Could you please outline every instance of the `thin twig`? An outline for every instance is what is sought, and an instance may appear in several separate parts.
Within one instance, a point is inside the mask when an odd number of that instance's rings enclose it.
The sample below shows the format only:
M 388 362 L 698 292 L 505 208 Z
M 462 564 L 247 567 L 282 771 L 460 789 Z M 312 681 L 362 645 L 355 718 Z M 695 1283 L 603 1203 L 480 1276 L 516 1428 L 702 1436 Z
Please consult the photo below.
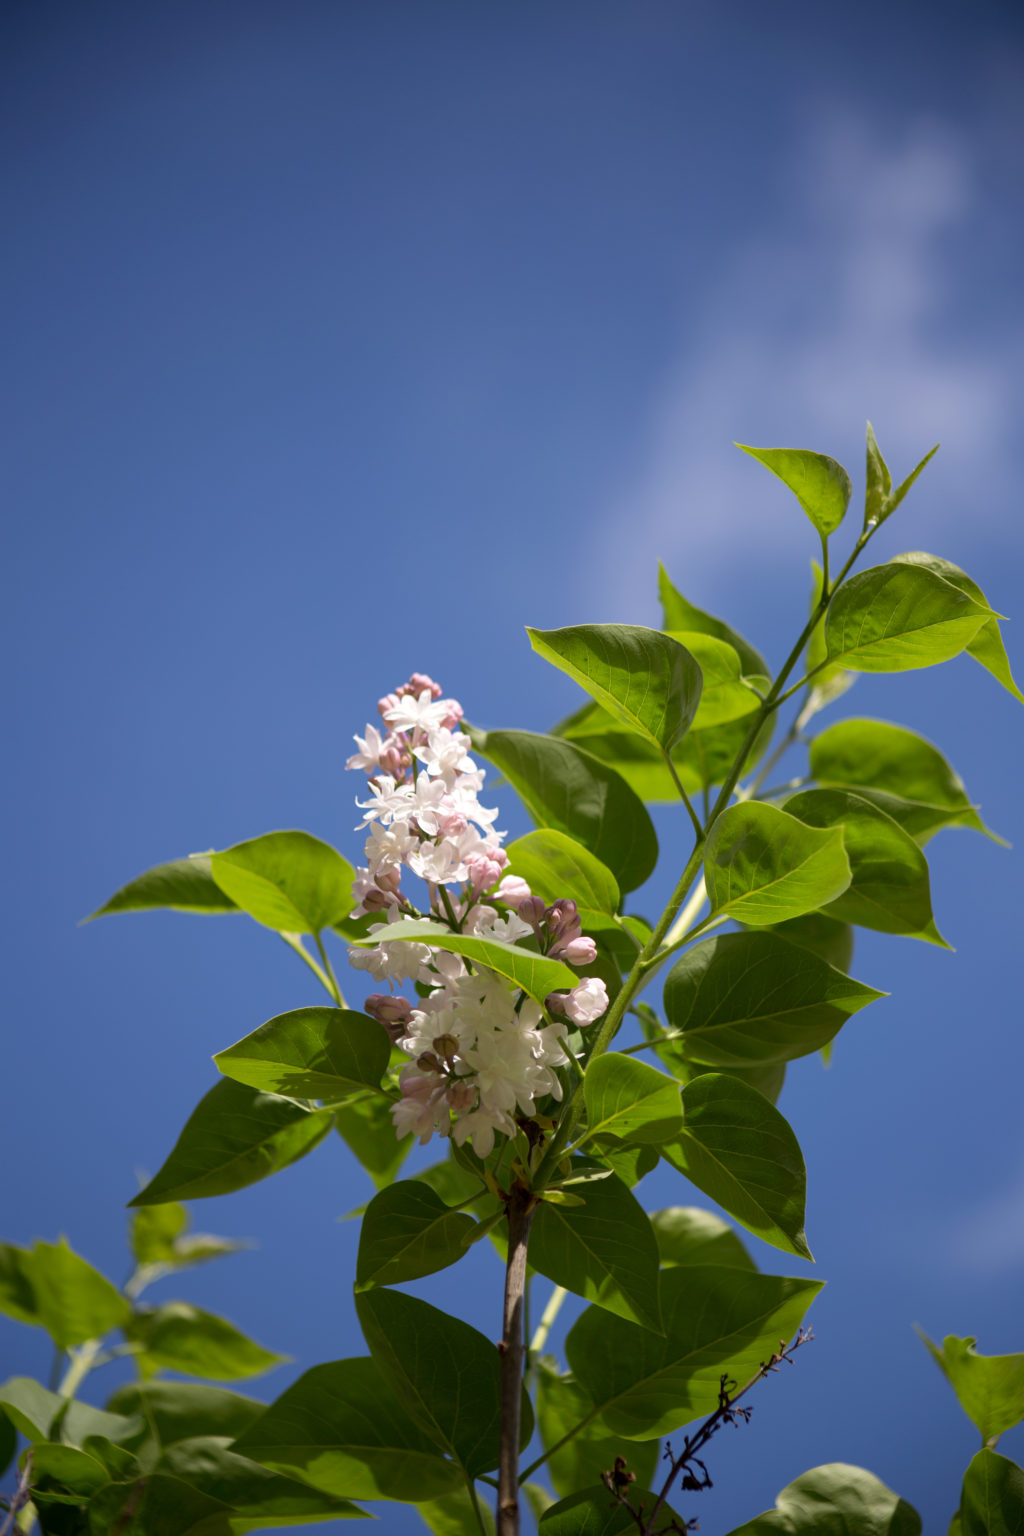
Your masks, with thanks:
M 520 1536 L 518 1485 L 524 1345 L 523 1330 L 523 1308 L 526 1277 L 528 1239 L 536 1202 L 529 1190 L 515 1183 L 507 1198 L 509 1233 L 504 1302 L 502 1339 L 499 1348 L 501 1359 L 501 1424 L 497 1510 L 497 1536 Z

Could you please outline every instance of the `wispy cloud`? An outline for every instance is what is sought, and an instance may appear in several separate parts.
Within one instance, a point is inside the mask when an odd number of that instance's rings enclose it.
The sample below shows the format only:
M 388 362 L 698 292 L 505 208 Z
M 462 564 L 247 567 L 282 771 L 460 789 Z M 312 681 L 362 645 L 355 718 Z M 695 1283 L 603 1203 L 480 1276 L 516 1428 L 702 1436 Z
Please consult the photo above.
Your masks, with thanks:
M 894 473 L 905 472 L 936 439 L 944 439 L 941 494 L 929 505 L 929 535 L 962 505 L 982 459 L 989 470 L 1004 452 L 1012 352 L 999 357 L 955 338 L 960 275 L 946 238 L 971 219 L 976 186 L 966 140 L 934 121 L 917 123 L 893 140 L 852 112 L 829 112 L 807 121 L 789 162 L 788 183 L 768 190 L 764 227 L 724 259 L 716 289 L 687 301 L 702 316 L 665 386 L 638 470 L 612 497 L 595 542 L 589 584 L 624 613 L 649 609 L 653 559 L 665 558 L 691 595 L 720 595 L 726 568 L 738 552 L 769 569 L 808 549 L 808 527 L 787 494 L 730 445 L 733 440 L 812 447 L 840 456 L 853 470 L 861 464 L 863 422 L 871 415 Z M 972 502 L 972 517 L 986 513 Z
M 963 1213 L 951 1223 L 952 1260 L 959 1268 L 984 1273 L 1003 1272 L 1014 1269 L 1024 1269 L 1024 1170 L 1020 1171 L 1016 1181 L 988 1195 L 972 1208 Z

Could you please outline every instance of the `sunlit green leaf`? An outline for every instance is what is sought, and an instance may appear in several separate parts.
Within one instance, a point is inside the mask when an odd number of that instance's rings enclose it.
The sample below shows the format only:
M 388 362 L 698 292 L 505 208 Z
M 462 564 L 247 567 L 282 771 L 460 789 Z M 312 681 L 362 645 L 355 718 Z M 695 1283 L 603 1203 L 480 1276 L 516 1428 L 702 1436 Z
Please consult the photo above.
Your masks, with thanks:
M 1024 1470 L 1016 1463 L 987 1448 L 975 1454 L 964 1476 L 961 1496 L 960 1513 L 962 1536 L 1021 1536 L 1024 1531 Z
M 1024 1354 L 986 1356 L 975 1353 L 975 1339 L 946 1336 L 940 1349 L 919 1329 L 920 1337 L 952 1386 L 964 1411 L 979 1430 L 985 1442 L 991 1441 L 1024 1420 Z
M 56 1416 L 60 1414 L 60 1435 L 64 1443 L 80 1445 L 85 1438 L 92 1435 L 102 1435 L 120 1444 L 142 1436 L 145 1427 L 140 1419 L 102 1410 L 77 1400 L 71 1402 L 27 1377 L 12 1377 L 0 1386 L 0 1408 L 25 1438 L 33 1442 L 48 1440 Z
M 107 1279 L 73 1251 L 63 1238 L 56 1244 L 37 1242 L 32 1250 L 30 1271 L 39 1321 L 61 1349 L 104 1335 L 111 1329 L 122 1325 L 130 1315 L 129 1303 Z
M 598 923 L 603 927 L 618 910 L 620 903 L 618 884 L 611 872 L 582 845 L 562 832 L 547 827 L 528 833 L 507 846 L 509 862 L 506 872 L 525 879 L 533 894 L 540 896 L 549 905 L 560 897 L 576 900 L 584 930 L 589 931 Z
M 188 1214 L 184 1206 L 178 1203 L 171 1202 L 166 1204 L 141 1208 L 133 1212 L 131 1218 L 131 1243 L 133 1253 L 139 1264 L 172 1263 L 175 1239 L 186 1230 L 188 1223 Z
M 702 671 L 692 654 L 674 638 L 659 631 L 631 625 L 608 624 L 576 626 L 546 631 L 526 628 L 533 649 L 572 678 L 617 719 L 649 740 L 657 748 L 670 752 L 691 725 L 701 697 Z
M 417 1501 L 417 1513 L 433 1536 L 494 1536 L 494 1517 L 488 1505 L 481 1500 L 476 1509 L 467 1489 L 463 1488 L 455 1492 L 430 1501 Z M 481 1519 L 484 1527 L 481 1533 Z
M 223 1194 L 243 1188 L 286 1167 L 308 1153 L 327 1133 L 331 1124 L 330 1110 L 313 1111 L 291 1099 L 262 1092 L 224 1078 L 202 1098 L 186 1123 L 170 1155 L 155 1177 L 130 1203 L 133 1207 Z
M 794 1335 L 821 1282 L 751 1273 L 734 1268 L 699 1265 L 664 1270 L 661 1277 L 662 1310 L 666 1334 L 664 1338 L 593 1306 L 587 1309 L 571 1328 L 565 1346 L 570 1367 L 590 1395 L 611 1433 L 646 1440 L 670 1433 L 717 1407 L 722 1373 L 743 1386 L 784 1339 Z
M 661 1149 L 662 1156 L 746 1228 L 765 1241 L 802 1258 L 811 1258 L 804 1231 L 806 1172 L 798 1142 L 786 1119 L 757 1091 L 727 1074 L 705 1073 L 683 1088 L 684 1127 L 681 1135 Z
M 920 1536 L 921 1522 L 915 1510 L 870 1473 L 858 1467 L 837 1463 L 818 1467 L 802 1474 L 778 1494 L 775 1507 L 732 1531 L 729 1536 Z
M 674 586 L 660 562 L 658 584 L 664 619 L 663 628 L 667 631 L 684 631 L 701 633 L 725 642 L 739 654 L 743 675 L 748 676 L 770 677 L 770 671 L 763 657 L 739 634 L 723 621 L 691 604 Z
M 292 933 L 317 932 L 346 918 L 355 904 L 350 893 L 355 870 L 334 848 L 305 831 L 275 831 L 212 854 L 209 868 L 217 885 L 241 908 L 267 927 Z
M 708 1264 L 756 1271 L 756 1265 L 734 1230 L 724 1221 L 710 1212 L 697 1207 L 672 1207 L 653 1212 L 649 1218 L 657 1240 L 661 1264 L 669 1267 Z
M 152 867 L 121 888 L 85 921 L 120 912 L 165 908 L 196 913 L 221 913 L 239 910 L 236 904 L 218 885 L 212 877 L 209 857 L 196 855 L 191 858 L 178 859 Z
M 629 1508 L 611 1498 L 605 1485 L 599 1481 L 592 1486 L 578 1491 L 554 1504 L 544 1513 L 539 1523 L 539 1536 L 627 1536 L 637 1530 L 637 1522 Z M 644 1502 L 649 1509 L 654 1507 L 656 1494 L 631 1484 L 629 1491 L 630 1502 L 637 1507 Z M 669 1503 L 661 1505 L 659 1520 L 664 1519 L 666 1531 L 686 1529 Z
M 601 1472 L 613 1468 L 617 1456 L 626 1452 L 629 1470 L 635 1473 L 638 1484 L 643 1485 L 653 1479 L 658 1459 L 658 1441 L 623 1443 L 621 1437 L 612 1436 L 598 1418 L 591 1420 L 550 1456 L 546 1464 L 556 1494 L 566 1497 L 585 1485 L 599 1483 Z M 537 1384 L 537 1421 L 544 1449 L 550 1451 L 579 1424 L 592 1416 L 594 1406 L 588 1394 L 572 1375 L 560 1373 L 551 1357 L 543 1357 L 538 1361 Z
M 749 680 L 744 677 L 739 653 L 727 642 L 699 632 L 673 631 L 670 635 L 691 653 L 701 669 L 704 681 L 700 702 L 692 723 L 692 730 L 705 730 L 748 716 L 758 708 L 769 681 L 767 676 L 759 674 Z
M 793 492 L 810 521 L 823 536 L 827 536 L 841 524 L 848 506 L 852 489 L 850 478 L 843 466 L 829 456 L 811 451 L 785 448 L 761 449 L 737 443 L 737 447 L 763 464 Z
M 747 801 L 726 809 L 714 824 L 706 844 L 704 860 L 705 880 L 712 912 L 729 915 L 746 924 L 774 924 L 818 908 L 841 895 L 850 883 L 850 869 L 840 830 L 818 831 L 772 805 Z
M 462 956 L 507 978 L 540 1003 L 552 991 L 575 987 L 579 979 L 576 973 L 563 963 L 517 945 L 455 932 L 440 922 L 425 919 L 399 921 L 381 928 L 366 940 L 360 942 L 361 947 L 372 947 L 376 944 L 395 941 L 426 944 Z
M 72 1492 L 88 1496 L 110 1480 L 107 1470 L 101 1462 L 83 1450 L 63 1443 L 42 1441 L 34 1444 L 32 1450 L 32 1478 L 44 1485 L 50 1480 L 56 1481 Z
M 359 1088 L 378 1088 L 390 1056 L 390 1039 L 382 1026 L 367 1015 L 344 1009 L 325 1007 L 305 1007 L 276 1016 L 232 1046 L 213 1057 L 223 1075 L 261 1090 L 302 1098 L 337 1099 Z
M 983 624 L 967 647 L 967 652 L 995 677 L 998 682 L 1018 701 L 1024 703 L 1024 696 L 1014 679 L 1000 631 L 998 618 L 993 616 Z M 951 562 L 923 552 L 915 551 L 896 556 L 894 561 L 925 567 L 944 579 L 986 609 L 990 606 L 983 592 L 967 573 Z
M 654 868 L 659 850 L 653 825 L 640 799 L 619 774 L 577 744 L 554 737 L 516 731 L 475 731 L 471 732 L 474 748 L 496 766 L 516 789 L 537 825 L 562 831 L 582 844 L 612 871 L 622 891 L 629 892 L 645 882 Z
M 281 1475 L 234 1451 L 225 1437 L 204 1436 L 181 1440 L 164 1450 L 154 1470 L 172 1476 L 229 1506 L 235 1514 L 248 1517 L 244 1523 L 234 1521 L 235 1528 L 249 1530 L 333 1519 L 369 1518 L 365 1512 L 346 1500 L 318 1490 L 291 1477 Z
M 463 1256 L 476 1225 L 471 1216 L 450 1209 L 436 1193 L 418 1178 L 398 1182 L 381 1190 L 369 1204 L 362 1221 L 356 1269 L 356 1286 L 360 1289 L 415 1279 L 448 1267 Z
M 682 1119 L 677 1084 L 663 1073 L 631 1056 L 605 1052 L 591 1061 L 586 1070 L 584 1089 L 590 1135 L 608 1134 L 642 1143 L 660 1143 L 678 1132 Z
M 263 1373 L 284 1361 L 288 1357 L 270 1352 L 249 1339 L 225 1319 L 182 1302 L 171 1302 L 158 1307 L 138 1310 L 126 1330 L 131 1340 L 141 1347 L 143 1369 L 148 1373 L 160 1368 L 176 1370 L 184 1374 L 226 1381 L 243 1379 Z
M 656 1240 L 645 1212 L 624 1183 L 612 1173 L 609 1177 L 572 1186 L 572 1192 L 583 1198 L 580 1206 L 565 1206 L 542 1202 L 535 1213 L 529 1248 L 530 1264 L 540 1273 L 570 1291 L 646 1327 L 661 1331 L 658 1297 L 659 1258 Z
M 10 1244 L 0 1243 L 0 1311 L 17 1321 L 30 1324 L 41 1324 L 32 1277 L 32 1256 L 30 1251 Z
M 993 615 L 991 610 L 924 567 L 892 562 L 854 575 L 840 587 L 829 608 L 826 623 L 826 641 L 829 658 L 853 671 L 874 672 L 904 671 L 938 664 L 960 654 Z
M 390 1183 L 412 1149 L 413 1143 L 411 1135 L 398 1139 L 390 1112 L 391 1103 L 381 1095 L 341 1105 L 335 1112 L 336 1129 L 379 1190 Z
M 110 1411 L 122 1415 L 142 1415 L 164 1446 L 197 1436 L 235 1437 L 240 1435 L 266 1411 L 266 1403 L 224 1388 L 190 1382 L 159 1380 L 133 1381 L 118 1388 L 106 1404 Z
M 868 420 L 866 432 L 866 485 L 864 527 L 882 522 L 888 514 L 888 500 L 892 487 L 891 474 L 879 448 L 872 424 Z

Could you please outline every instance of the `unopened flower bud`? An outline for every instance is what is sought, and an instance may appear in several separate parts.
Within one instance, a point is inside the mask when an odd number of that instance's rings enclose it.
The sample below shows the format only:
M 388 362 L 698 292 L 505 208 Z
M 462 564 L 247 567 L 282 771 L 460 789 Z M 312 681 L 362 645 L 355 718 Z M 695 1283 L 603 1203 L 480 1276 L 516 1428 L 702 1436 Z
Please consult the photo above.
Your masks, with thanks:
M 397 708 L 399 703 L 399 699 L 397 694 L 391 693 L 378 700 L 377 708 L 379 713 L 382 717 L 386 716 L 388 712 Z
M 470 1083 L 464 1080 L 456 1080 L 451 1083 L 446 1092 L 446 1097 L 450 1110 L 458 1115 L 473 1109 L 476 1099 L 476 1091 Z
M 556 901 L 544 913 L 544 925 L 552 941 L 556 943 L 563 943 L 579 936 L 582 931 L 576 901 L 564 898 Z
M 464 717 L 463 707 L 454 699 L 444 700 L 448 711 L 442 722 L 442 728 L 454 731 Z
M 442 1063 L 433 1052 L 424 1052 L 417 1058 L 416 1066 L 425 1072 L 431 1072 L 439 1074 L 442 1072 Z
M 381 890 L 377 886 L 373 886 L 363 895 L 362 906 L 366 912 L 382 911 L 392 904 L 393 897 Z
M 531 897 L 531 892 L 527 882 L 517 875 L 507 875 L 502 880 L 494 893 L 495 897 L 514 909 L 518 910 L 522 902 Z
M 547 995 L 544 1000 L 544 1008 L 550 1014 L 563 1017 L 566 1013 L 566 1004 L 570 993 L 556 991 Z
M 387 994 L 370 994 L 365 1000 L 364 1009 L 372 1017 L 384 1024 L 406 1023 L 412 1012 L 412 1004 L 404 997 Z
M 440 698 L 442 692 L 441 685 L 435 682 L 426 674 L 414 672 L 401 692 L 412 694 L 417 697 L 425 690 L 429 690 L 433 700 Z
M 577 967 L 594 963 L 597 957 L 597 949 L 596 942 L 588 936 L 581 936 L 571 940 L 562 947 L 560 956 L 570 964 Z
M 446 1033 L 439 1036 L 432 1041 L 434 1051 L 449 1063 L 457 1051 L 459 1042 L 455 1036 Z
M 375 876 L 375 883 L 385 893 L 398 894 L 401 880 L 401 869 L 395 866 L 378 869 Z
M 531 895 L 520 902 L 517 909 L 519 917 L 537 931 L 545 915 L 545 906 L 543 900 L 539 897 Z
M 609 1000 L 605 983 L 598 978 L 587 978 L 569 993 L 566 998 L 565 1011 L 571 1021 L 578 1026 L 583 1027 L 593 1022 L 607 1010 Z

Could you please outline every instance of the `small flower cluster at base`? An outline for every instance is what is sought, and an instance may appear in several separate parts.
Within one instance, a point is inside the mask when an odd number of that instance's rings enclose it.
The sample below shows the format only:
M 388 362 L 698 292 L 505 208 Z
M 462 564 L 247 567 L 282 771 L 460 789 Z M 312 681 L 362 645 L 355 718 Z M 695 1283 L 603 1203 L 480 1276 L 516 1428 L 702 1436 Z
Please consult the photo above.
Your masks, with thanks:
M 463 933 L 506 945 L 535 940 L 542 953 L 577 967 L 593 963 L 597 952 L 594 940 L 583 935 L 575 902 L 565 899 L 546 906 L 520 877 L 503 874 L 509 860 L 492 826 L 498 814 L 479 805 L 485 773 L 469 758 L 470 739 L 458 729 L 463 709 L 428 677 L 415 672 L 407 684 L 379 701 L 379 711 L 389 730 L 384 736 L 369 724 L 346 767 L 365 769 L 372 798 L 356 802 L 364 812 L 366 866 L 356 871 L 354 916 L 379 912 L 383 927 L 420 918 L 401 886 L 405 870 L 427 882 L 431 917 Z M 570 992 L 553 994 L 544 1005 L 553 1018 L 499 974 L 441 948 L 415 940 L 390 939 L 370 947 L 349 947 L 350 964 L 391 985 L 414 982 L 423 994 L 415 1003 L 394 994 L 372 993 L 364 1006 L 412 1060 L 400 1073 L 401 1100 L 391 1108 L 398 1136 L 414 1133 L 425 1143 L 434 1132 L 471 1145 L 480 1158 L 492 1152 L 496 1133 L 515 1135 L 516 1117 L 533 1117 L 542 1098 L 563 1096 L 556 1068 L 568 1064 L 568 1023 L 581 1027 L 600 1017 L 609 1003 L 603 981 L 588 977 Z

